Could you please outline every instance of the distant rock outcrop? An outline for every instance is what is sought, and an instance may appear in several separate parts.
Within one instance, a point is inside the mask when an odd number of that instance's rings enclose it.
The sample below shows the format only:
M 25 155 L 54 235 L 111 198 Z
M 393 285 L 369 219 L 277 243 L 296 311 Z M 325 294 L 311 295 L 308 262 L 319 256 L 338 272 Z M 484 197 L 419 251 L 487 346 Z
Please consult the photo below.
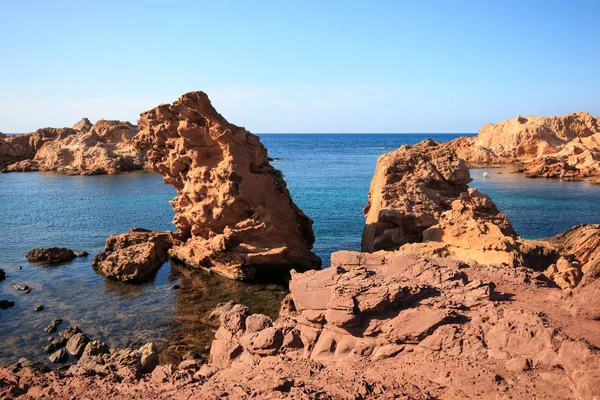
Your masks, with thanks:
M 135 228 L 123 234 L 112 235 L 107 239 L 104 252 L 98 253 L 94 258 L 92 264 L 97 272 L 112 279 L 130 282 L 139 282 L 144 280 L 159 269 L 168 260 L 168 251 L 172 244 L 171 233 L 157 232 L 139 228 Z
M 214 109 L 205 92 L 186 93 L 172 104 L 164 104 L 142 114 L 139 121 L 141 130 L 136 139 L 139 149 L 146 154 L 152 167 L 163 176 L 164 180 L 176 188 L 178 195 L 171 203 L 176 213 L 174 224 L 178 227 L 177 240 L 169 254 L 191 266 L 207 269 L 231 279 L 252 280 L 260 273 L 286 272 L 292 268 L 303 270 L 318 268 L 321 260 L 310 251 L 314 240 L 311 220 L 293 202 L 281 173 L 269 164 L 267 151 L 258 138 L 243 128 L 230 123 Z
M 101 120 L 92 125 L 85 117 L 71 128 L 45 128 L 29 134 L 11 136 L 0 140 L 0 169 L 6 172 L 53 171 L 75 175 L 114 174 L 127 171 L 140 170 L 144 168 L 145 156 L 133 146 L 132 140 L 138 131 L 137 127 L 128 122 Z
M 503 121 L 495 125 L 489 124 L 481 128 L 476 137 L 462 137 L 449 142 L 447 146 L 453 148 L 461 159 L 465 159 L 470 166 L 486 164 L 504 164 L 516 162 L 524 164 L 524 170 L 529 177 L 539 177 L 577 179 L 600 176 L 600 118 L 594 117 L 587 113 L 580 112 L 558 117 L 518 116 L 513 119 Z

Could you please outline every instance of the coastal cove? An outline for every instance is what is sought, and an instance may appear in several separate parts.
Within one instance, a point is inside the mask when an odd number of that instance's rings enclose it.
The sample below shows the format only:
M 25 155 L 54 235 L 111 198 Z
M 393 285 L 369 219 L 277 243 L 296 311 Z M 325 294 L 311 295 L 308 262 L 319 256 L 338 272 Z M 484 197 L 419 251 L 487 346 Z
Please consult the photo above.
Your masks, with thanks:
M 35 358 L 45 357 L 40 339 L 47 337 L 43 329 L 53 318 L 61 318 L 78 325 L 87 333 L 114 346 L 124 346 L 154 341 L 163 349 L 163 362 L 169 362 L 189 350 L 205 352 L 212 339 L 215 326 L 206 317 L 218 303 L 233 300 L 249 306 L 252 311 L 275 316 L 286 289 L 277 285 L 245 284 L 166 264 L 151 281 L 140 285 L 129 285 L 104 279 L 91 269 L 91 260 L 94 254 L 102 250 L 107 236 L 138 226 L 158 230 L 174 230 L 170 202 L 176 191 L 155 173 L 132 173 L 110 176 L 69 176 L 51 173 L 0 174 L 0 266 L 9 275 L 0 289 L 1 298 L 15 301 L 15 307 L 0 311 L 0 366 L 6 366 L 24 356 Z M 323 261 L 323 267 L 329 266 L 329 255 L 336 250 L 359 250 L 364 217 L 362 212 L 377 158 L 405 144 L 415 144 L 430 136 L 437 141 L 448 141 L 460 135 L 326 135 L 273 134 L 260 136 L 274 161 L 272 165 L 283 172 L 294 201 L 313 220 L 316 239 L 314 251 Z M 518 233 L 525 238 L 550 237 L 578 223 L 600 223 L 600 218 L 594 205 L 600 193 L 600 187 L 586 182 L 564 182 L 559 180 L 529 179 L 506 168 L 471 170 L 473 181 L 469 186 L 477 188 L 494 199 L 500 210 L 507 214 Z M 62 246 L 90 252 L 90 257 L 77 259 L 59 267 L 39 267 L 26 261 L 25 254 L 33 248 L 41 246 Z M 33 289 L 28 295 L 14 290 L 12 283 L 26 284 Z M 36 313 L 32 309 L 41 302 L 46 310 Z M 483 178 L 483 171 L 489 172 L 489 178 Z M 182 289 L 172 289 L 177 283 Z

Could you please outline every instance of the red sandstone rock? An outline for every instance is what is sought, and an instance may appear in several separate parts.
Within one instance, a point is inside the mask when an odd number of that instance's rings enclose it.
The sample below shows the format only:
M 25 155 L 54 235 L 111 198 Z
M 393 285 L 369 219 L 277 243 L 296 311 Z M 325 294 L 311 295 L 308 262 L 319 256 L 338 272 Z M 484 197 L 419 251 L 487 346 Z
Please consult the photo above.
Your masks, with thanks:
M 114 174 L 126 171 L 140 170 L 144 168 L 144 155 L 134 148 L 132 140 L 138 131 L 137 127 L 127 122 L 118 121 L 100 120 L 92 126 L 88 119 L 83 119 L 71 128 L 44 128 L 30 134 L 19 135 L 0 140 L 0 167 L 4 168 L 5 172 L 54 171 L 76 175 Z
M 152 110 L 142 113 L 139 121 L 141 130 L 136 138 L 139 149 L 146 153 L 153 168 L 162 175 L 165 181 L 177 189 L 178 195 L 171 203 L 177 213 L 174 222 L 178 229 L 178 240 L 170 251 L 172 256 L 191 266 L 206 269 L 232 279 L 252 280 L 260 273 L 286 272 L 291 268 L 305 270 L 320 267 L 320 260 L 310 251 L 314 240 L 312 221 L 293 202 L 281 174 L 269 164 L 267 151 L 256 136 L 242 128 L 229 123 L 212 106 L 204 92 L 193 92 L 184 95 L 172 104 L 161 105 Z
M 370 186 L 368 203 L 364 210 L 366 221 L 361 246 L 363 251 L 394 250 L 406 243 L 422 241 L 423 231 L 437 223 L 442 213 L 450 208 L 453 200 L 457 199 L 460 193 L 467 191 L 467 185 L 471 180 L 467 165 L 451 150 L 443 148 L 429 138 L 416 145 L 406 145 L 395 151 L 381 156 L 378 161 L 375 173 Z
M 454 148 L 458 156 L 473 166 L 481 164 L 503 164 L 515 162 L 524 163 L 527 176 L 572 179 L 578 179 L 600 175 L 600 119 L 587 113 L 580 112 L 557 117 L 518 116 L 511 120 L 503 121 L 495 125 L 491 124 L 482 127 L 476 137 L 462 137 L 449 142 L 448 147 Z
M 134 228 L 124 234 L 112 235 L 107 239 L 104 252 L 98 253 L 94 258 L 92 265 L 97 272 L 109 278 L 125 281 L 142 281 L 161 267 L 168 260 L 168 251 L 172 244 L 171 233 L 156 232 L 138 228 Z

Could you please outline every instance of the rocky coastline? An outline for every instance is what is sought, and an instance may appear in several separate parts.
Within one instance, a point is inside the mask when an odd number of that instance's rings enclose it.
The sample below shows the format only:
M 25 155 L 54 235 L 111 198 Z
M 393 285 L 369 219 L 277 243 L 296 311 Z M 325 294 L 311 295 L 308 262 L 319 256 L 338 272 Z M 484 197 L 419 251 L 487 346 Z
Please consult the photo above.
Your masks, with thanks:
M 584 112 L 579 112 L 561 116 L 550 117 L 528 116 L 518 116 L 513 119 L 483 126 L 475 137 L 461 137 L 449 142 L 447 146 L 455 150 L 456 154 L 468 163 L 470 167 L 486 167 L 513 163 L 519 165 L 519 170 L 531 178 L 558 178 L 566 180 L 588 180 L 593 183 L 600 183 L 600 119 Z
M 481 129 L 480 136 L 441 143 L 428 140 L 385 154 L 378 161 L 369 192 L 361 252 L 339 251 L 332 254 L 330 268 L 320 269 L 320 260 L 311 251 L 314 238 L 311 219 L 294 204 L 282 176 L 269 163 L 267 151 L 255 135 L 228 122 L 214 109 L 204 92 L 192 92 L 140 115 L 140 131 L 130 139 L 137 152 L 147 157 L 147 163 L 178 191 L 173 203 L 177 233 L 165 233 L 136 229 L 108 238 L 105 250 L 93 259 L 94 269 L 108 278 L 133 282 L 142 281 L 170 258 L 231 279 L 251 281 L 257 277 L 289 275 L 289 295 L 283 300 L 278 319 L 253 313 L 243 304 L 229 304 L 214 311 L 220 320 L 207 360 L 189 354 L 178 364 L 158 365 L 155 346 L 148 344 L 139 349 L 112 349 L 69 328 L 51 341 L 54 360 L 64 360 L 69 354 L 80 358 L 68 368 L 49 371 L 25 360 L 10 368 L 0 368 L 0 395 L 7 398 L 308 398 L 363 399 L 390 398 L 484 398 L 593 399 L 600 396 L 600 226 L 580 225 L 546 240 L 523 240 L 490 197 L 470 187 L 469 165 L 481 161 L 496 163 L 519 161 L 530 166 L 533 175 L 542 157 L 556 153 L 561 161 L 535 176 L 556 177 L 546 171 L 561 168 L 563 178 L 579 179 L 599 175 L 591 143 L 598 139 L 598 120 L 584 113 L 547 120 L 524 118 Z M 488 136 L 500 141 L 518 137 L 517 145 L 493 146 L 483 140 Z M 575 164 L 569 149 L 587 145 Z
M 41 128 L 32 133 L 9 136 L 4 135 L 0 136 L 0 172 L 11 172 L 52 171 L 72 175 L 89 175 L 116 174 L 124 172 L 144 170 L 145 156 L 135 148 L 132 141 L 138 132 L 138 127 L 128 122 L 112 120 L 101 120 L 92 125 L 86 117 L 71 128 Z

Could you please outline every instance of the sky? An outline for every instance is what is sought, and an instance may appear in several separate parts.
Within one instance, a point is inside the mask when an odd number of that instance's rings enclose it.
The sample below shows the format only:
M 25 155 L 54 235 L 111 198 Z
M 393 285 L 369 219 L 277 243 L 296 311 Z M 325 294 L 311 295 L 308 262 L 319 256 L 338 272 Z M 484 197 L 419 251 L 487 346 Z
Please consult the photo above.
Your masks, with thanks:
M 159 104 L 172 102 L 186 91 L 205 90 L 219 112 L 231 122 L 258 133 L 475 133 L 482 125 L 521 115 L 560 115 L 581 110 L 600 116 L 600 1 L 376 1 L 260 1 L 109 1 L 0 1 L 0 132 L 29 132 L 43 126 L 71 126 L 82 117 L 136 121 L 140 113 Z

